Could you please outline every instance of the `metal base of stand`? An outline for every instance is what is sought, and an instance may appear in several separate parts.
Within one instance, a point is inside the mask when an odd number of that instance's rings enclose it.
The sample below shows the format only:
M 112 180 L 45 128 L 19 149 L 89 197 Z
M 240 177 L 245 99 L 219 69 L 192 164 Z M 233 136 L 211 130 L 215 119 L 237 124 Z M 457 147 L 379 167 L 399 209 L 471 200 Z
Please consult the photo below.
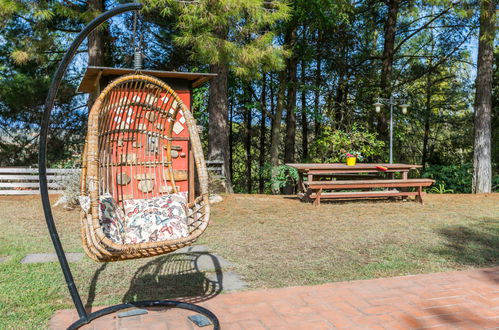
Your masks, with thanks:
M 179 308 L 189 310 L 204 315 L 212 322 L 214 330 L 220 329 L 219 319 L 212 312 L 205 308 L 189 303 L 170 300 L 160 300 L 158 301 L 144 301 L 125 303 L 108 307 L 87 315 L 72 324 L 68 328 L 68 330 L 78 329 L 79 328 L 102 316 L 116 312 L 125 309 L 133 307 L 162 307 Z

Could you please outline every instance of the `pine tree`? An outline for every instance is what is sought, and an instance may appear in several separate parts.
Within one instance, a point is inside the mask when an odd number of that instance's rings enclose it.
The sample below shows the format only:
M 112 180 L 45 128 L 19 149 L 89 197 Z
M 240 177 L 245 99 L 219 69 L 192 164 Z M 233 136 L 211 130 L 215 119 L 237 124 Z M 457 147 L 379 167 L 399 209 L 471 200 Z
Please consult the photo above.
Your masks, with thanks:
M 492 84 L 494 56 L 493 46 L 495 35 L 496 13 L 495 1 L 491 0 L 482 0 L 480 12 L 480 27 L 478 51 L 475 105 L 475 135 L 473 165 L 474 166 L 473 175 L 472 191 L 475 193 L 486 193 L 491 192 L 492 180 L 491 153 L 491 129 L 492 107 Z
M 22 1 L 0 0 L 0 26 L 2 33 L 0 40 L 0 75 L 0 165 L 32 165 L 36 163 L 38 130 L 44 103 L 52 76 L 59 61 L 66 50 L 64 46 L 70 42 L 75 33 L 79 32 L 83 25 L 93 17 L 93 13 L 89 11 L 85 3 L 69 4 L 62 1 Z M 81 97 L 75 97 L 77 68 L 72 66 L 59 91 L 56 106 L 53 112 L 51 129 L 48 142 L 49 165 L 71 157 L 72 153 L 77 152 L 83 136 L 84 110 L 85 105 Z
M 235 0 L 205 0 L 193 1 L 145 0 L 148 9 L 159 9 L 163 15 L 167 16 L 175 12 L 178 16 L 178 27 L 181 34 L 175 38 L 175 42 L 182 46 L 190 47 L 191 57 L 202 63 L 210 64 L 210 73 L 216 73 L 217 77 L 211 81 L 210 86 L 208 110 L 209 114 L 208 147 L 208 159 L 224 160 L 226 177 L 230 178 L 229 158 L 228 89 L 227 85 L 229 72 L 244 77 L 250 77 L 259 72 L 261 67 L 278 69 L 282 67 L 284 51 L 274 43 L 274 34 L 269 28 L 278 21 L 287 18 L 289 8 L 283 0 L 270 1 L 256 0 L 239 1 Z

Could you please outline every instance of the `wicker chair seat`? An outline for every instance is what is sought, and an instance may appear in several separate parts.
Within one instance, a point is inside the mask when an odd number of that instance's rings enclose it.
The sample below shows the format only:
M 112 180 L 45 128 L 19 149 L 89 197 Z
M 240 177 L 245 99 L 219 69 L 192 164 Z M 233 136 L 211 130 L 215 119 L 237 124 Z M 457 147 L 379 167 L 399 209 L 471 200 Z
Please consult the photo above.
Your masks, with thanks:
M 109 195 L 103 195 L 100 199 L 100 225 L 103 230 L 105 236 L 114 242 L 120 244 L 133 244 L 166 241 L 189 236 L 188 225 L 188 219 L 186 211 L 186 198 L 185 194 L 177 193 L 154 198 L 130 200 L 124 200 L 124 210 L 118 206 L 115 200 Z M 89 197 L 85 196 L 80 196 L 80 203 L 84 212 L 88 212 Z

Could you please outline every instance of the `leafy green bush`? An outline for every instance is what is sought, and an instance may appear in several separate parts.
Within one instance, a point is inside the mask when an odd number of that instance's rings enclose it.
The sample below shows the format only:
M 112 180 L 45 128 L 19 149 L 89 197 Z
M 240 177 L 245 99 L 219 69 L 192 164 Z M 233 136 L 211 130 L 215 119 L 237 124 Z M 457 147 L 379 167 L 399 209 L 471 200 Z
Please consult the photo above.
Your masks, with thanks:
M 422 176 L 426 178 L 430 178 L 436 180 L 434 187 L 439 187 L 441 184 L 446 190 L 450 190 L 454 193 L 471 193 L 472 177 L 472 164 L 464 164 L 462 165 L 432 165 L 426 169 Z
M 279 189 L 281 189 L 288 185 L 294 186 L 297 184 L 299 177 L 298 171 L 294 168 L 286 165 L 271 166 L 273 165 L 266 163 L 263 168 L 263 175 L 266 179 L 265 187 L 273 192 L 277 193 Z
M 383 141 L 378 140 L 376 133 L 369 132 L 366 128 L 357 124 L 353 124 L 349 131 L 337 130 L 327 126 L 323 128 L 322 136 L 311 144 L 311 154 L 319 156 L 313 158 L 312 161 L 321 163 L 328 162 L 341 162 L 345 150 L 354 150 L 362 154 L 364 158 L 368 159 L 373 157 L 377 157 L 381 156 L 384 143 Z
M 434 186 L 427 190 L 427 192 L 431 193 L 440 194 L 444 194 L 453 193 L 455 192 L 451 189 L 446 189 L 444 184 L 441 183 L 435 186 Z
M 446 193 L 471 193 L 473 169 L 472 164 L 464 164 L 460 165 L 433 165 L 427 168 L 422 177 L 429 178 L 436 180 L 434 187 L 438 187 L 442 184 L 446 191 Z M 499 192 L 499 174 L 494 174 L 492 180 L 492 191 Z M 433 191 L 429 190 L 429 192 L 436 192 L 438 191 Z
M 492 191 L 499 192 L 499 174 L 497 174 L 493 177 L 492 182 Z

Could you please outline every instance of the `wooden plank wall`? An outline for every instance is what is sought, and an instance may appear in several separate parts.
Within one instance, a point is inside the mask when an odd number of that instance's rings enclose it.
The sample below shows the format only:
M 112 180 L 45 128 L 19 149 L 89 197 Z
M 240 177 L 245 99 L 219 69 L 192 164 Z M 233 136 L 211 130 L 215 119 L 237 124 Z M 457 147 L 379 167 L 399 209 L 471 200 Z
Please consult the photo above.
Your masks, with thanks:
M 207 169 L 208 170 L 213 172 L 223 177 L 224 175 L 225 177 L 224 164 L 223 160 L 208 160 L 206 161 L 205 161 Z
M 39 185 L 38 168 L 0 168 L 0 195 L 28 195 L 39 194 Z M 54 194 L 61 193 L 64 189 L 59 182 L 62 176 L 81 171 L 78 169 L 47 169 L 47 173 L 49 193 Z

